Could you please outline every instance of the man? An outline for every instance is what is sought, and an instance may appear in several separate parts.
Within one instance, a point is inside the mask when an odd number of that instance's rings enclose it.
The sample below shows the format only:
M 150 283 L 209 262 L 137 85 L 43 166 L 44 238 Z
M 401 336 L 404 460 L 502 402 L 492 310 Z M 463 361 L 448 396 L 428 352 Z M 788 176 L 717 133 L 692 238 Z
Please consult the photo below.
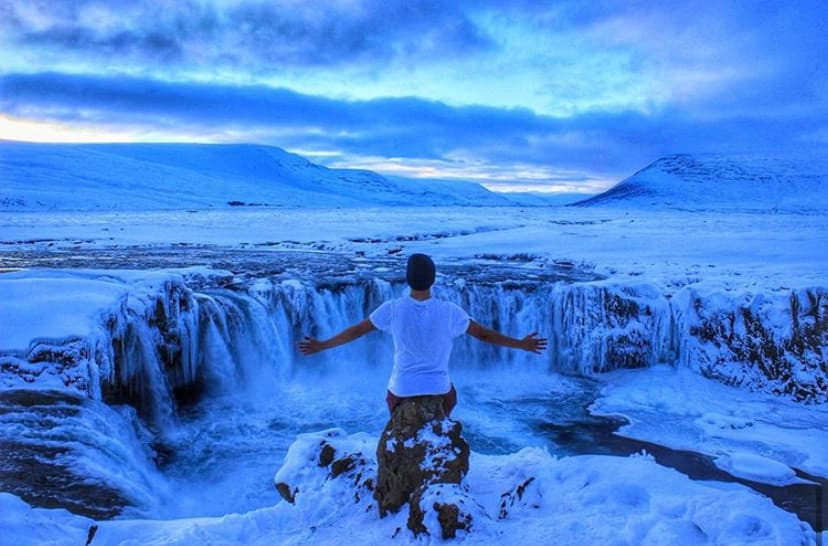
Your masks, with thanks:
M 465 333 L 487 343 L 539 353 L 547 347 L 547 339 L 539 338 L 536 331 L 520 339 L 510 337 L 482 326 L 470 318 L 462 308 L 453 303 L 432 298 L 431 289 L 436 277 L 436 268 L 431 258 L 423 254 L 413 254 L 408 258 L 406 278 L 411 289 L 409 295 L 383 303 L 364 320 L 323 341 L 308 337 L 299 343 L 299 349 L 306 356 L 351 342 L 376 329 L 392 333 L 395 348 L 393 370 L 389 381 L 386 400 L 391 414 L 401 400 L 408 397 L 428 395 L 443 395 L 443 411 L 448 416 L 456 404 L 457 394 L 449 375 L 448 365 L 454 338 Z

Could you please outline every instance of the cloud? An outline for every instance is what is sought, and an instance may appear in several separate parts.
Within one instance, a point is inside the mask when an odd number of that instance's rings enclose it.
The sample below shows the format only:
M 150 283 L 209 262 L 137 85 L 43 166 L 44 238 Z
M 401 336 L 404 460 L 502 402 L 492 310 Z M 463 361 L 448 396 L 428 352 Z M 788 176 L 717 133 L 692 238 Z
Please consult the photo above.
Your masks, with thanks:
M 418 134 L 430 136 L 432 150 L 424 155 L 440 154 L 441 140 L 447 146 L 458 137 L 490 139 L 496 134 L 538 131 L 547 122 L 527 109 L 505 110 L 487 107 L 451 107 L 439 102 L 413 98 L 392 98 L 363 101 L 340 100 L 302 94 L 284 88 L 190 83 L 174 83 L 151 79 L 130 77 L 106 77 L 50 73 L 34 74 L 9 74 L 0 76 L 0 105 L 5 113 L 22 117 L 36 116 L 67 121 L 106 123 L 158 123 L 168 119 L 200 127 L 221 124 L 228 126 L 246 125 L 251 128 L 274 127 L 309 134 L 329 133 L 341 142 L 351 142 L 380 147 L 379 141 Z M 402 155 L 413 155 L 407 148 L 401 149 Z M 438 135 L 448 130 L 444 137 Z
M 820 59 L 828 57 L 828 12 L 824 0 L 803 0 L 793 3 L 758 3 L 752 0 L 725 2 L 634 2 L 562 0 L 550 4 L 525 0 L 336 0 L 324 3 L 293 0 L 131 0 L 114 3 L 102 0 L 0 0 L 0 72 L 120 73 L 165 80 L 257 84 L 289 88 L 306 94 L 365 99 L 414 95 L 451 104 L 484 104 L 497 107 L 522 106 L 544 114 L 566 115 L 598 110 L 621 112 L 635 108 L 643 112 L 672 107 L 700 116 L 730 115 L 736 110 L 807 108 L 817 103 L 828 81 L 828 66 Z
M 2 31 L 8 46 L 17 48 L 34 62 L 43 63 L 43 56 L 56 55 L 76 63 L 91 63 L 104 58 L 117 66 L 141 65 L 144 70 L 228 66 L 269 74 L 296 67 L 370 65 L 395 62 L 403 63 L 463 55 L 492 47 L 490 39 L 466 14 L 449 2 L 369 0 L 358 2 L 301 2 L 286 0 L 275 2 L 261 0 L 233 2 L 183 0 L 174 2 L 143 0 L 116 3 L 99 0 L 79 0 L 23 3 L 12 0 L 2 3 L 0 10 L 5 16 Z
M 687 2 L 659 1 L 648 4 L 646 11 L 632 3 L 615 10 L 605 12 L 591 21 L 587 28 L 594 41 L 610 48 L 624 48 L 633 52 L 652 77 L 660 81 L 671 105 L 702 116 L 732 116 L 738 111 L 747 112 L 770 108 L 814 107 L 825 106 L 817 100 L 818 89 L 828 81 L 828 64 L 823 60 L 828 54 L 828 5 L 822 0 L 804 0 L 797 2 L 756 2 L 752 0 L 736 0 L 727 2 Z
M 175 1 L 31 0 L 24 2 L 0 0 L 0 114 L 15 120 L 6 127 L 39 122 L 77 126 L 91 133 L 189 137 L 206 140 L 260 142 L 317 153 L 328 163 L 378 164 L 397 169 L 439 170 L 446 176 L 537 179 L 598 180 L 623 177 L 661 155 L 683 152 L 797 151 L 823 147 L 828 127 L 828 12 L 824 0 L 783 3 L 731 2 L 634 2 L 562 0 L 551 4 L 526 0 L 335 0 L 323 3 L 288 0 L 185 0 Z
M 337 152 L 334 162 L 344 158 L 377 157 L 414 164 L 431 161 L 460 173 L 464 169 L 479 179 L 486 170 L 501 181 L 505 170 L 527 171 L 543 172 L 552 183 L 555 170 L 568 173 L 570 179 L 578 178 L 575 173 L 590 173 L 586 179 L 622 177 L 664 154 L 686 152 L 792 151 L 821 145 L 821 140 L 812 136 L 825 130 L 825 119 L 805 113 L 781 118 L 762 116 L 739 116 L 726 119 L 698 120 L 669 109 L 650 114 L 632 111 L 618 113 L 596 112 L 570 117 L 542 116 L 528 109 L 505 109 L 480 106 L 453 106 L 412 97 L 351 101 L 308 95 L 281 88 L 168 82 L 146 78 L 89 76 L 52 73 L 10 74 L 0 76 L 0 110 L 8 116 L 85 125 L 154 129 L 168 127 L 188 134 L 227 135 L 226 140 L 265 142 L 283 147 Z

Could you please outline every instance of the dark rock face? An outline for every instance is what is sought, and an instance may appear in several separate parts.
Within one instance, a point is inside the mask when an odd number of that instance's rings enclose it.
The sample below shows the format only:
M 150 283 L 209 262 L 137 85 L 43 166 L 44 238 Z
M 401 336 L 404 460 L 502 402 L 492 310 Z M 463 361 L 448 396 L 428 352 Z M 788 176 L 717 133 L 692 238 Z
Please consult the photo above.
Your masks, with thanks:
M 469 467 L 469 446 L 461 435 L 462 427 L 460 423 L 446 418 L 442 406 L 442 398 L 438 396 L 423 396 L 406 399 L 398 405 L 382 434 L 377 449 L 378 476 L 374 494 L 381 518 L 390 512 L 397 512 L 405 503 L 412 502 L 408 526 L 415 533 L 426 532 L 427 528 L 423 523 L 424 511 L 433 507 L 421 507 L 421 499 L 429 494 L 429 487 L 434 484 L 460 484 Z M 454 536 L 458 529 L 468 529 L 471 519 L 453 503 L 446 502 L 437 507 L 444 537 Z
M 558 291 L 553 299 L 556 326 L 550 333 L 552 368 L 586 375 L 622 368 L 638 368 L 661 364 L 689 367 L 712 379 L 751 390 L 767 392 L 807 403 L 825 403 L 828 396 L 828 290 L 819 287 L 786 291 L 752 292 L 700 292 L 691 286 L 667 295 L 652 285 L 642 284 L 617 287 L 574 285 Z
M 621 287 L 613 287 L 582 285 L 573 285 L 560 290 L 554 295 L 552 307 L 559 325 L 550 332 L 553 349 L 549 354 L 556 369 L 587 375 L 623 368 L 642 368 L 661 362 L 675 361 L 675 342 L 669 342 L 670 332 L 664 332 L 664 324 L 669 325 L 670 310 L 669 303 L 654 287 L 643 284 Z
M 192 375 L 191 370 L 198 370 L 197 355 L 191 352 L 189 341 L 197 333 L 200 322 L 205 320 L 197 311 L 196 296 L 190 288 L 180 283 L 168 281 L 163 284 L 159 293 L 140 310 L 127 309 L 120 313 L 114 313 L 106 320 L 110 347 L 105 352 L 107 361 L 101 364 L 102 369 L 111 369 L 110 373 L 102 377 L 101 386 L 102 399 L 108 404 L 127 404 L 134 407 L 145 422 L 152 425 L 175 411 L 179 395 L 182 401 L 196 401 L 205 390 L 203 374 Z M 158 389 L 158 381 L 164 381 L 164 389 Z
M 810 403 L 824 403 L 828 398 L 828 294 L 822 289 L 791 291 L 787 300 L 758 295 L 730 308 L 719 308 L 709 305 L 701 298 L 694 299 L 693 308 L 697 318 L 689 333 L 702 343 L 691 349 L 691 357 L 705 376 L 730 384 L 790 397 L 795 400 Z M 778 323 L 784 324 L 787 328 L 779 328 Z
M 283 482 L 275 483 L 275 487 L 277 491 L 283 499 L 292 504 L 296 503 L 295 502 L 295 492 L 297 491 L 292 491 L 288 483 Z

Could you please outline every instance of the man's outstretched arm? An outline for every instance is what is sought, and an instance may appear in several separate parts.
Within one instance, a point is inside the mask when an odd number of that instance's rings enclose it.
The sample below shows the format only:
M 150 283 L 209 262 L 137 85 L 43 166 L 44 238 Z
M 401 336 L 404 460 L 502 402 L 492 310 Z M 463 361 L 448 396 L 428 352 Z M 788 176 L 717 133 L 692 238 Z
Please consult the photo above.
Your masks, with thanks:
M 520 349 L 538 354 L 547 348 L 547 339 L 537 337 L 538 333 L 534 332 L 520 339 L 507 336 L 495 330 L 484 327 L 475 321 L 471 320 L 467 329 L 466 333 L 482 341 L 501 346 Z
M 377 329 L 369 319 L 364 320 L 346 329 L 327 340 L 319 340 L 306 336 L 299 344 L 299 349 L 302 354 L 307 355 L 311 355 L 327 349 L 333 348 L 353 341 L 372 331 Z

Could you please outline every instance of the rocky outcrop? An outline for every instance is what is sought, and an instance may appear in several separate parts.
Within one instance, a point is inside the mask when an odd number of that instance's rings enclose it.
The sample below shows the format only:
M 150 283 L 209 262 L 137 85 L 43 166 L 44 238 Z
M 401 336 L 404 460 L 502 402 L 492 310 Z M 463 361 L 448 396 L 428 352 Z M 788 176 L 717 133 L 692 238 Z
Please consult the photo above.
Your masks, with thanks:
M 751 390 L 771 393 L 807 403 L 828 402 L 828 292 L 821 287 L 761 292 L 717 290 L 688 286 L 668 294 L 647 283 L 623 285 L 586 284 L 554 287 L 550 296 L 552 313 L 549 355 L 553 369 L 586 375 L 622 368 L 634 368 L 665 364 L 692 369 L 712 379 Z
M 399 510 L 406 504 L 411 503 L 407 527 L 417 534 L 426 532 L 432 535 L 438 527 L 443 538 L 455 537 L 457 531 L 470 529 L 474 511 L 466 508 L 474 502 L 464 500 L 464 490 L 461 483 L 469 468 L 469 446 L 461 435 L 462 425 L 445 417 L 440 396 L 422 396 L 405 399 L 396 407 L 378 442 L 377 451 L 378 474 L 374 496 L 381 517 Z
M 318 452 L 314 458 L 318 467 L 327 471 L 327 479 L 333 480 L 342 477 L 340 481 L 348 481 L 355 489 L 355 501 L 359 502 L 363 496 L 367 498 L 366 492 L 370 493 L 374 488 L 374 470 L 372 462 L 360 451 L 345 453 L 339 451 L 325 440 L 318 443 Z M 299 488 L 285 481 L 276 481 L 274 484 L 277 491 L 283 499 L 292 504 L 296 504 L 296 496 L 299 492 Z
M 460 423 L 446 418 L 442 406 L 442 396 L 422 396 L 404 399 L 395 409 L 380 438 L 377 449 L 378 477 L 374 494 L 381 516 L 398 510 L 411 500 L 412 495 L 424 486 L 434 483 L 460 483 L 468 470 L 469 446 L 461 435 L 462 427 Z
M 770 295 L 748 295 L 739 300 L 694 296 L 689 305 L 687 342 L 682 356 L 688 367 L 695 368 L 706 376 L 729 384 L 791 397 L 795 400 L 811 403 L 823 403 L 828 401 L 828 293 L 821 289 L 809 289 Z
M 377 445 L 374 439 L 363 433 L 348 436 L 340 428 L 299 435 L 286 456 L 284 463 L 274 478 L 274 486 L 284 500 L 305 512 L 331 518 L 334 512 L 377 513 L 377 506 L 382 517 L 397 512 L 410 503 L 408 518 L 402 520 L 415 535 L 422 533 L 449 538 L 471 530 L 474 522 L 483 518 L 490 520 L 484 509 L 468 492 L 462 481 L 468 470 L 470 449 L 461 436 L 461 424 L 444 417 L 439 397 L 419 397 L 398 407 L 380 440 L 376 451 L 381 463 L 375 461 L 369 448 Z M 320 497 L 328 500 L 320 504 Z

